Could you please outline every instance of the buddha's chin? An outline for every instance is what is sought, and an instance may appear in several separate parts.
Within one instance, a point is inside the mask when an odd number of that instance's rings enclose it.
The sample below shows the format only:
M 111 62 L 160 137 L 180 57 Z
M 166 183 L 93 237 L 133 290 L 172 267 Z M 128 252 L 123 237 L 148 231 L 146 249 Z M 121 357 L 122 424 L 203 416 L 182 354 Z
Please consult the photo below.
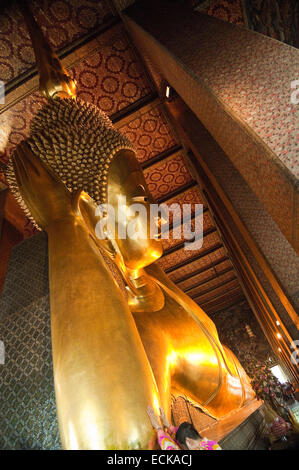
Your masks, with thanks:
M 130 242 L 130 244 L 123 244 L 119 247 L 122 254 L 124 260 L 125 266 L 131 270 L 136 270 L 141 269 L 153 263 L 159 259 L 163 254 L 163 249 L 162 244 L 160 240 L 150 240 L 150 243 L 143 244 L 143 246 L 139 243 Z
M 126 267 L 130 269 L 131 270 L 137 271 L 146 267 L 150 265 L 156 261 L 162 256 L 162 252 L 154 252 L 154 253 L 137 261 L 129 261 L 125 262 Z

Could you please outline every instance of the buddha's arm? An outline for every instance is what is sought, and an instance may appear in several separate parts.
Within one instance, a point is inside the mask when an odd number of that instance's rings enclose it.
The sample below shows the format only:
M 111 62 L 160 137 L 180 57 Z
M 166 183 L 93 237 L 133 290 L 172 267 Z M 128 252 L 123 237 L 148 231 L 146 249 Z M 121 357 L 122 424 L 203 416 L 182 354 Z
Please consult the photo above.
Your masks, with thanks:
M 29 146 L 24 143 L 18 146 L 13 157 L 13 164 L 16 180 L 24 202 L 37 223 L 47 231 L 49 239 L 50 295 L 54 371 L 54 377 L 58 415 L 63 446 L 68 449 L 98 449 L 147 448 L 152 434 L 152 430 L 146 411 L 148 405 L 157 406 L 157 396 L 155 382 L 132 317 L 118 287 L 106 267 L 98 249 L 94 247 L 88 227 L 80 214 L 79 201 L 84 194 L 72 195 L 49 166 L 33 155 Z
M 195 319 L 199 319 L 203 323 L 215 340 L 219 342 L 217 330 L 215 324 L 201 308 L 186 294 L 173 283 L 159 266 L 156 262 L 144 268 L 147 274 L 162 284 L 167 288 L 171 290 L 176 298 L 187 307 L 192 310 L 192 315 Z
M 49 240 L 50 297 L 54 375 L 59 424 L 63 446 L 68 449 L 102 449 L 147 448 L 152 435 L 152 429 L 146 413 L 147 404 L 157 405 L 157 394 L 153 376 L 133 319 L 119 289 L 80 219 L 76 218 L 65 221 L 56 221 L 47 228 Z
M 204 334 L 203 340 L 197 338 L 194 343 L 195 349 L 197 346 L 199 351 L 205 351 L 205 345 L 204 337 L 210 344 L 217 355 L 219 371 L 219 382 L 218 387 L 208 400 L 204 404 L 205 407 L 213 416 L 218 417 L 224 416 L 233 409 L 238 409 L 246 401 L 252 399 L 254 395 L 245 372 L 232 353 L 220 343 L 215 325 L 200 307 L 174 284 L 169 279 L 157 264 L 153 264 L 145 268 L 146 273 L 150 275 L 152 279 L 156 279 L 163 288 L 190 316 L 199 325 L 201 330 Z M 207 371 L 201 372 L 203 355 L 198 364 L 193 363 L 193 358 L 190 366 L 184 363 L 179 363 L 179 365 L 184 367 L 180 376 L 180 367 L 176 369 L 175 375 L 179 375 L 179 381 L 174 385 L 180 390 L 183 385 L 183 392 L 196 401 L 203 396 L 204 386 L 204 375 L 209 374 L 209 380 L 206 384 L 211 385 L 216 376 L 215 371 L 211 364 Z M 193 370 L 188 380 L 181 378 L 188 374 L 188 369 Z M 203 381 L 198 390 L 197 388 L 201 379 Z M 176 308 L 172 307 L 172 314 Z M 198 379 L 193 380 L 199 375 Z
M 234 363 L 228 359 L 219 339 L 216 327 L 214 323 L 199 305 L 198 305 L 186 294 L 173 283 L 166 275 L 163 270 L 159 267 L 157 263 L 153 263 L 145 268 L 145 270 L 150 276 L 172 292 L 172 295 L 180 305 L 184 306 L 186 310 L 192 317 L 205 331 L 210 340 L 217 349 L 220 354 L 220 359 L 228 373 L 234 376 L 238 376 L 238 373 Z

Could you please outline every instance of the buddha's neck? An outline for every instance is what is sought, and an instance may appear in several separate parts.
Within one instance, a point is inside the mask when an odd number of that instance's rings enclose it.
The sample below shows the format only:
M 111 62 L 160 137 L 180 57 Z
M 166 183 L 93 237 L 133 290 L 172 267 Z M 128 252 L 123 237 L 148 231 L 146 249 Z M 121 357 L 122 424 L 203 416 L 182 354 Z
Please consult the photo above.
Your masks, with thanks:
M 143 269 L 133 270 L 126 268 L 126 275 L 128 286 L 133 286 L 128 288 L 129 298 L 129 306 L 133 312 L 146 311 L 156 311 L 161 309 L 164 305 L 164 296 L 159 286 Z

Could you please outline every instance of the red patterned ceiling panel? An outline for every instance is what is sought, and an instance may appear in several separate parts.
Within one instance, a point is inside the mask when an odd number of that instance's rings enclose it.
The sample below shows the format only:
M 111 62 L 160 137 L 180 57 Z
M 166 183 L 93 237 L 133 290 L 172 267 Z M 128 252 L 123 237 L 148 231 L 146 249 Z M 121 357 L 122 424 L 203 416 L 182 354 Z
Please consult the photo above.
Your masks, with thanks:
M 199 0 L 195 0 L 194 3 L 195 9 L 199 11 L 215 17 L 220 19 L 226 21 L 240 25 L 245 25 L 246 21 L 244 14 L 245 10 L 244 9 L 243 0 L 214 0 L 207 2 L 202 2 Z
M 71 70 L 74 77 L 78 82 L 78 97 L 86 101 L 91 102 L 110 115 L 114 114 L 129 105 L 137 101 L 151 92 L 151 87 L 143 68 L 134 51 L 129 43 L 121 26 L 116 26 L 98 37 L 99 49 L 84 60 Z
M 199 274 L 193 276 L 183 281 L 178 283 L 178 287 L 183 290 L 185 291 L 185 290 L 190 288 L 198 283 L 204 282 L 208 281 L 215 276 L 215 272 L 214 268 L 211 268 Z
M 120 131 L 127 135 L 127 136 L 134 144 L 137 149 L 137 156 L 140 162 L 144 162 L 170 148 L 176 145 L 176 142 L 169 126 L 160 106 L 157 106 L 139 117 L 136 118 L 120 128 Z
M 0 116 L 0 124 L 1 128 L 0 137 L 0 160 L 5 163 L 7 162 L 12 151 L 16 146 L 19 143 L 26 138 L 29 134 L 30 123 L 33 117 L 37 112 L 38 110 L 46 101 L 39 92 L 35 92 L 22 100 Z
M 211 289 L 215 289 L 221 284 L 224 282 L 233 280 L 236 277 L 234 272 L 230 270 L 230 272 L 224 274 L 203 284 L 188 291 L 188 295 L 193 296 L 199 295 L 204 292 Z M 229 286 L 229 282 L 228 284 L 225 284 L 225 286 Z
M 132 48 L 128 43 L 121 27 L 116 26 L 101 35 L 99 41 L 101 41 L 100 51 L 94 54 L 87 60 L 73 68 L 73 74 L 79 82 L 79 91 L 78 96 L 97 105 L 101 105 L 109 115 L 113 114 L 151 91 L 150 86 L 142 68 L 136 57 Z M 28 136 L 30 123 L 38 108 L 45 101 L 39 92 L 35 92 L 22 100 L 0 116 L 1 131 L 0 136 L 0 160 L 6 163 L 12 149 L 22 140 Z M 114 82 L 118 84 L 116 88 L 111 87 Z M 129 89 L 136 90 L 130 96 Z
M 191 288 L 198 283 L 206 282 L 215 277 L 216 276 L 221 275 L 221 271 L 219 272 L 216 271 L 216 267 L 213 267 L 201 273 L 191 277 L 188 279 L 184 281 L 178 283 L 178 286 L 183 290 L 185 290 Z M 230 262 L 228 261 L 228 266 L 226 261 L 220 264 L 223 265 L 227 264 L 226 265 L 226 267 L 222 269 L 222 271 L 231 268 Z
M 178 189 L 186 184 L 191 182 L 193 179 L 185 163 L 182 153 L 178 153 L 167 158 L 162 161 L 152 165 L 144 171 L 145 176 L 148 187 L 154 199 L 154 201 Z
M 175 246 L 180 243 L 184 240 L 184 234 L 183 229 L 188 235 L 189 226 L 190 222 L 182 225 L 178 228 L 174 230 L 170 230 L 168 239 L 163 239 L 163 249 L 166 250 Z M 206 231 L 214 226 L 214 225 L 210 216 L 208 213 L 204 213 L 202 218 L 199 216 L 191 220 L 191 229 L 192 233 L 196 232 L 199 237 L 199 232 Z M 165 232 L 165 236 L 169 234 Z
M 185 291 L 198 283 L 209 281 L 210 279 L 215 277 L 215 272 L 214 268 L 210 268 L 200 274 L 198 274 L 189 278 L 182 282 L 178 283 L 178 287 Z
M 211 254 L 209 254 L 195 261 L 190 260 L 189 264 L 178 269 L 170 273 L 169 274 L 170 279 L 174 282 L 178 281 L 180 278 L 191 275 L 196 271 L 204 268 L 212 263 Z M 214 253 L 213 254 L 220 259 L 224 257 L 228 255 L 227 254 L 224 248 L 220 248 Z
M 222 250 L 216 250 L 218 251 L 209 254 L 210 262 L 213 263 L 219 261 L 220 257 L 221 258 L 228 254 L 227 253 L 226 249 L 224 247 L 220 249 Z
M 82 0 L 30 0 L 30 5 L 33 13 L 38 23 L 42 28 L 43 32 L 54 50 L 58 50 L 68 45 L 84 36 L 88 33 L 98 28 L 103 24 L 112 16 L 111 9 L 105 1 Z M 7 83 L 18 77 L 18 76 L 34 66 L 35 62 L 34 54 L 28 32 L 21 14 L 17 6 L 17 2 L 12 2 L 11 5 L 0 12 L 0 79 Z
M 239 283 L 237 279 L 235 279 L 230 282 L 222 287 L 216 288 L 210 292 L 199 297 L 195 299 L 199 304 L 202 304 L 209 301 L 210 300 L 225 294 L 229 293 L 229 291 L 233 291 L 235 294 L 234 289 L 240 289 L 240 287 Z
M 222 271 L 227 269 L 232 266 L 231 261 L 229 260 L 225 260 L 227 261 L 224 261 L 218 265 L 214 268 L 217 274 L 221 274 Z
M 201 248 L 197 250 L 188 250 L 183 248 L 168 255 L 164 256 L 158 262 L 161 268 L 165 270 L 174 266 L 182 262 L 189 260 L 203 252 L 207 249 L 211 248 L 216 245 L 220 243 L 219 235 L 215 232 L 208 235 L 204 237 L 203 244 Z
M 198 186 L 189 189 L 185 191 L 181 194 L 177 196 L 173 197 L 166 202 L 170 204 L 173 203 L 186 204 L 190 204 L 194 205 L 195 203 L 199 204 L 203 204 L 204 207 L 206 207 L 206 203 L 203 200 L 200 190 Z
M 212 299 L 207 300 L 204 302 L 201 300 L 196 299 L 196 303 L 202 307 L 207 312 L 215 311 L 220 308 L 219 307 L 223 309 L 225 305 L 231 304 L 232 302 L 235 303 L 241 299 L 239 298 L 244 298 L 244 295 L 240 287 L 233 289 L 229 292 L 225 292 L 224 294 L 219 296 L 218 298 Z
M 198 187 L 193 188 L 189 189 L 180 194 L 165 201 L 164 204 L 168 206 L 168 209 L 172 205 L 178 204 L 180 206 L 176 208 L 174 205 L 173 208 L 175 210 L 169 210 L 169 223 L 176 226 L 181 223 L 183 212 L 183 205 L 186 204 L 190 205 L 191 215 L 193 215 L 195 211 L 195 204 L 202 204 L 202 199 L 201 194 Z

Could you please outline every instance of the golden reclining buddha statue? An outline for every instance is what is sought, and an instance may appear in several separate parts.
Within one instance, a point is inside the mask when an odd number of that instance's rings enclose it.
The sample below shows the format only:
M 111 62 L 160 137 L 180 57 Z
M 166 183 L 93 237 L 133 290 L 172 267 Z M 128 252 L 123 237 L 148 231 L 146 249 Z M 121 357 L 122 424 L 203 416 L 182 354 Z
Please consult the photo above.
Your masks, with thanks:
M 54 377 L 57 412 L 62 445 L 66 449 L 150 449 L 154 444 L 154 435 L 147 413 L 147 406 L 151 405 L 157 410 L 161 405 L 169 416 L 172 395 L 183 394 L 213 417 L 220 418 L 241 407 L 255 397 L 248 378 L 232 352 L 220 343 L 215 325 L 200 307 L 171 282 L 155 262 L 162 254 L 162 240 L 148 237 L 122 238 L 118 235 L 133 220 L 141 225 L 145 222 L 138 213 L 132 214 L 128 208 L 138 201 L 149 215 L 151 199 L 143 174 L 130 141 L 114 129 L 109 119 L 96 106 L 75 99 L 75 84 L 68 79 L 57 58 L 50 62 L 47 52 L 38 62 L 42 88 L 49 100 L 32 121 L 30 137 L 16 148 L 7 171 L 7 178 L 12 190 L 27 213 L 48 236 L 51 325 Z M 115 237 L 97 238 L 96 228 L 104 214 L 97 215 L 97 204 L 107 203 L 115 209 L 116 221 Z M 128 297 L 125 296 L 108 269 L 103 257 L 105 251 L 117 266 L 127 287 Z M 124 220 L 117 217 L 118 196 L 125 196 L 128 209 Z M 38 28 L 31 17 L 31 29 Z M 38 46 L 32 42 L 38 55 Z M 149 227 L 143 227 L 148 234 Z

